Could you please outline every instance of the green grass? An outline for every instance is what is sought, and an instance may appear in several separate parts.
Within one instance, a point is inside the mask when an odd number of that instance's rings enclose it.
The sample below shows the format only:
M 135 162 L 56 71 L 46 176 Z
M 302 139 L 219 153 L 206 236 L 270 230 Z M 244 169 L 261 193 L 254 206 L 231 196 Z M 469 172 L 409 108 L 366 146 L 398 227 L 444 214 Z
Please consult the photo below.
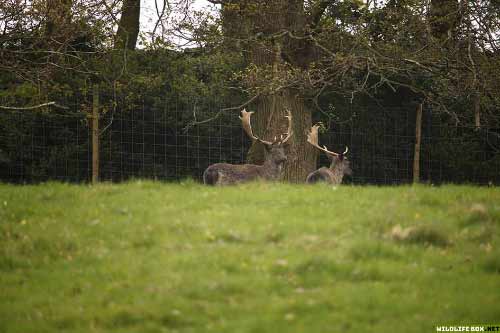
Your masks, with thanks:
M 465 186 L 418 187 L 354 187 L 300 186 L 273 184 L 252 184 L 240 187 L 214 188 L 191 183 L 169 184 L 137 181 L 119 185 L 80 186 L 54 183 L 32 186 L 0 185 L 0 332 L 278 332 L 435 332 L 435 325 L 451 325 L 497 323 L 500 315 L 500 189 Z

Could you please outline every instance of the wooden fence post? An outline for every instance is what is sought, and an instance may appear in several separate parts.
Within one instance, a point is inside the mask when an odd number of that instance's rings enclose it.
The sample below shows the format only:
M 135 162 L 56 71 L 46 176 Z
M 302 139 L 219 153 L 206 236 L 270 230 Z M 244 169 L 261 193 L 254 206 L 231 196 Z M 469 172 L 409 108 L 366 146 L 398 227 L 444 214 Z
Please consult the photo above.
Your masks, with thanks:
M 92 183 L 95 184 L 99 181 L 99 88 L 98 84 L 93 84 L 93 98 L 92 121 Z
M 423 103 L 420 103 L 417 108 L 416 117 L 416 137 L 414 153 L 413 174 L 413 183 L 418 183 L 420 178 L 420 160 L 421 138 L 422 116 Z
M 474 105 L 475 123 L 475 130 L 479 130 L 481 127 L 481 119 L 480 114 L 481 110 L 480 101 L 480 96 L 477 92 L 474 98 Z

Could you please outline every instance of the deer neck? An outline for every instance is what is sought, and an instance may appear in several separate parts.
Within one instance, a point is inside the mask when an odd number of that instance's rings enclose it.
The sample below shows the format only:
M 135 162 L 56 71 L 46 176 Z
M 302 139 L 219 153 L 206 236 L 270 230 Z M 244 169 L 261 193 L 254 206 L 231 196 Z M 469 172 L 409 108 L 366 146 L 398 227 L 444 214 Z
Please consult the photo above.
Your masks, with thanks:
M 332 181 L 337 184 L 340 184 L 342 181 L 344 175 L 343 166 L 342 162 L 336 161 L 331 164 L 330 167 Z
M 281 173 L 282 168 L 282 164 L 279 164 L 274 161 L 271 159 L 266 159 L 263 165 L 262 164 L 263 170 L 267 173 L 276 177 Z

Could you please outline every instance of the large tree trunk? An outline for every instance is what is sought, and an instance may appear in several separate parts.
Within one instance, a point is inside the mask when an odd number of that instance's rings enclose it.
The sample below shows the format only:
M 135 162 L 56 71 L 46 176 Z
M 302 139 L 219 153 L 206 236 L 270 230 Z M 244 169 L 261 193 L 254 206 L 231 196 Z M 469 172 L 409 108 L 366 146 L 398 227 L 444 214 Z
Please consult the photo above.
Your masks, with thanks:
M 115 48 L 125 48 L 131 50 L 135 49 L 139 31 L 140 7 L 140 0 L 124 0 L 122 8 L 121 15 L 117 32 L 116 37 Z
M 269 140 L 285 132 L 287 124 L 285 117 L 287 107 L 292 113 L 294 134 L 290 141 L 284 173 L 284 179 L 291 182 L 304 182 L 308 174 L 315 169 L 317 155 L 313 148 L 306 142 L 306 134 L 311 126 L 311 111 L 307 106 L 301 92 L 292 88 L 279 87 L 280 78 L 284 77 L 285 64 L 305 69 L 309 63 L 307 44 L 303 39 L 293 39 L 285 34 L 275 38 L 271 37 L 285 30 L 299 36 L 304 34 L 305 25 L 304 0 L 275 0 L 269 1 L 255 0 L 253 1 L 235 1 L 223 7 L 224 33 L 229 36 L 227 47 L 239 48 L 243 49 L 245 59 L 248 65 L 252 64 L 258 68 L 271 71 L 272 82 L 268 82 L 273 88 L 259 87 L 264 92 L 250 109 L 256 111 L 253 120 L 253 127 L 257 135 Z M 262 164 L 264 157 L 263 147 L 258 143 L 254 143 L 248 152 L 247 159 L 249 163 Z
M 312 146 L 306 143 L 306 136 L 307 132 L 311 127 L 311 111 L 307 110 L 303 98 L 298 94 L 294 94 L 293 91 L 286 91 L 270 96 L 266 96 L 260 99 L 255 105 L 255 119 L 251 119 L 257 135 L 261 135 L 267 140 L 271 140 L 276 136 L 278 136 L 287 130 L 287 123 L 285 117 L 287 108 L 291 111 L 293 119 L 293 130 L 294 134 L 288 142 L 287 155 L 287 162 L 285 166 L 283 178 L 291 182 L 297 183 L 304 182 L 308 174 L 315 169 L 317 153 Z M 249 151 L 247 157 L 247 163 L 262 164 L 264 161 L 264 150 L 262 145 L 258 142 L 254 142 Z
M 61 44 L 65 44 L 73 37 L 74 31 L 72 31 L 71 23 L 72 19 L 72 8 L 73 0 L 47 0 L 45 3 L 46 7 L 45 32 L 45 38 L 47 43 L 55 48 L 60 48 Z

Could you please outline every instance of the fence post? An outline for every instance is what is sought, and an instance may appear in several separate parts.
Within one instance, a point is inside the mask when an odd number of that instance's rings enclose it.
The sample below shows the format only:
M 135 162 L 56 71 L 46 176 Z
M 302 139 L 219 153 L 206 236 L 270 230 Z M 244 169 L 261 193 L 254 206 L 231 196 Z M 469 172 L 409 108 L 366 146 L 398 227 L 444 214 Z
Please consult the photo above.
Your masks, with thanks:
M 474 98 L 474 105 L 475 123 L 475 130 L 479 130 L 481 127 L 481 120 L 480 113 L 481 109 L 480 102 L 480 96 L 477 92 Z
M 423 103 L 420 103 L 417 108 L 416 117 L 416 137 L 414 153 L 413 174 L 413 183 L 417 183 L 419 182 L 420 170 L 420 158 L 421 138 L 422 116 Z
M 93 84 L 93 98 L 92 121 L 92 183 L 95 184 L 99 181 L 99 88 L 98 84 Z

